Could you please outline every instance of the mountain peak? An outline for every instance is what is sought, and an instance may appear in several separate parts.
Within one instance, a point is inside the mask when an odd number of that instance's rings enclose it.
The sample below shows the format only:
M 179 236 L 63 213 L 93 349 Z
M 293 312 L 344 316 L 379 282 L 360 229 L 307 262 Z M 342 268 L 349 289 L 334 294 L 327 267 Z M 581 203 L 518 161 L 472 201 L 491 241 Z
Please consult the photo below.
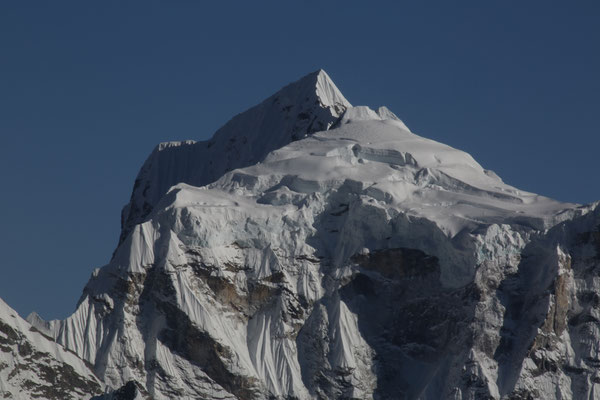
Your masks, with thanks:
M 297 85 L 302 87 L 306 85 L 310 89 L 316 89 L 315 93 L 324 107 L 334 107 L 338 105 L 348 108 L 352 106 L 350 102 L 346 99 L 325 70 L 319 69 L 307 75 L 289 86 Z
M 343 95 L 329 76 L 323 69 L 319 69 L 287 85 L 261 103 L 236 116 L 216 132 L 211 141 L 219 140 L 225 136 L 231 138 L 238 136 L 252 136 L 260 131 L 260 138 L 251 138 L 261 140 L 268 136 L 269 140 L 279 142 L 283 145 L 292 140 L 296 140 L 321 130 L 327 130 L 352 105 Z M 286 134 L 292 134 L 289 139 Z M 273 124 L 276 120 L 278 124 Z
M 259 104 L 235 116 L 215 133 L 210 140 L 199 142 L 193 141 L 173 142 L 160 144 L 148 158 L 140 171 L 136 180 L 129 204 L 122 211 L 122 229 L 120 243 L 124 240 L 134 225 L 143 221 L 162 197 L 173 186 L 179 183 L 201 186 L 211 183 L 230 170 L 245 167 L 261 161 L 270 152 L 292 142 L 331 128 L 341 117 L 347 109 L 352 107 L 325 71 L 319 69 L 284 87 Z

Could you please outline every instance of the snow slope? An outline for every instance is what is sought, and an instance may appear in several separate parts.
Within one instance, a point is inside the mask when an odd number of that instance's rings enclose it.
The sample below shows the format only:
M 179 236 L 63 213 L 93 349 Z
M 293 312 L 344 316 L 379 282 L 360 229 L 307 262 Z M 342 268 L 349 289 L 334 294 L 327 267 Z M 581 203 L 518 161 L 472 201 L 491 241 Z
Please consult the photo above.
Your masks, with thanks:
M 89 363 L 106 388 L 133 388 L 153 398 L 269 399 L 273 398 L 478 399 L 579 398 L 600 399 L 598 342 L 600 338 L 596 271 L 600 266 L 600 208 L 562 203 L 509 186 L 466 153 L 416 135 L 387 108 L 351 107 L 324 71 L 318 71 L 286 87 L 257 106 L 233 118 L 208 141 L 160 144 L 143 166 L 124 212 L 121 241 L 109 264 L 93 272 L 74 314 L 65 320 L 45 322 L 33 317 L 28 319 L 37 329 Z

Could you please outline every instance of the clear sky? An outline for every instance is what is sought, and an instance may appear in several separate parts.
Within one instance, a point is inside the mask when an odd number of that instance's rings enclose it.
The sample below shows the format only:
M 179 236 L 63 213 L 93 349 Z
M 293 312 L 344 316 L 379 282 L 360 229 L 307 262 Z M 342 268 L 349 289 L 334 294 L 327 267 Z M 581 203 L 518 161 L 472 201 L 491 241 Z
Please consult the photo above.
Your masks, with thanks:
M 511 185 L 565 201 L 584 203 L 600 200 L 599 169 L 600 63 L 600 2 L 594 1 L 350 1 L 58 1 L 3 0 L 0 4 L 0 255 L 0 296 L 24 316 L 35 309 L 45 318 L 63 318 L 72 311 L 93 268 L 107 263 L 117 242 L 121 207 L 127 202 L 137 171 L 154 146 L 161 141 L 207 138 L 229 118 L 264 99 L 284 85 L 318 68 L 324 68 L 353 105 L 388 106 L 416 133 L 465 150 Z

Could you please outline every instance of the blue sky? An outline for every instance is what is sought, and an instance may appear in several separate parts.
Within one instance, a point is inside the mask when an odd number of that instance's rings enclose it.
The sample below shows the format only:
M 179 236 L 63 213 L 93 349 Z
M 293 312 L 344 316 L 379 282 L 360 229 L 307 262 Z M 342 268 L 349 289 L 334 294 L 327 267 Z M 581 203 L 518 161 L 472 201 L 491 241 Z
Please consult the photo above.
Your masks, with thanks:
M 137 171 L 153 147 L 160 141 L 207 138 L 231 117 L 262 100 L 287 83 L 323 67 L 353 105 L 389 106 L 414 132 L 467 151 L 485 167 L 494 170 L 509 184 L 564 201 L 583 203 L 599 200 L 598 167 L 600 94 L 600 1 L 499 1 L 341 2 L 333 1 L 147 1 L 61 2 L 7 1 L 0 3 L 0 175 L 2 186 L 0 201 L 0 296 L 24 316 L 35 309 L 45 318 L 65 318 L 73 309 L 93 268 L 107 263 L 118 240 L 120 209 L 128 200 Z

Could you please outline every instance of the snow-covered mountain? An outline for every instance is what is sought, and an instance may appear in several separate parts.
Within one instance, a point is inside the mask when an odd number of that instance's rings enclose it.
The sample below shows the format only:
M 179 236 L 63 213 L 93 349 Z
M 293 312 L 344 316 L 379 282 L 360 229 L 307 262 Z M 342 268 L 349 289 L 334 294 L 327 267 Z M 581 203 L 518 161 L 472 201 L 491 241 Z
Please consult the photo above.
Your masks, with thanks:
M 32 327 L 43 343 L 59 343 L 52 357 L 59 360 L 66 348 L 74 370 L 108 392 L 105 398 L 201 399 L 502 399 L 600 399 L 600 280 L 600 207 L 562 203 L 511 187 L 464 152 L 413 134 L 388 108 L 352 107 L 323 70 L 308 75 L 230 121 L 207 142 L 161 143 L 144 164 L 136 180 L 130 202 L 123 210 L 121 239 L 110 263 L 94 271 L 72 316 L 63 321 L 43 321 L 34 314 L 26 321 L 2 319 L 6 325 L 23 333 Z M 4 391 L 17 394 L 25 380 L 10 381 L 0 369 L 0 386 L 13 381 Z M 2 357 L 17 361 L 17 353 L 1 349 Z M 74 397 L 87 398 L 73 388 Z
M 5 399 L 26 400 L 35 398 L 60 400 L 90 398 L 92 395 L 102 393 L 102 384 L 93 373 L 90 365 L 58 344 L 53 340 L 41 333 L 26 321 L 19 317 L 17 313 L 0 299 L 0 398 Z

